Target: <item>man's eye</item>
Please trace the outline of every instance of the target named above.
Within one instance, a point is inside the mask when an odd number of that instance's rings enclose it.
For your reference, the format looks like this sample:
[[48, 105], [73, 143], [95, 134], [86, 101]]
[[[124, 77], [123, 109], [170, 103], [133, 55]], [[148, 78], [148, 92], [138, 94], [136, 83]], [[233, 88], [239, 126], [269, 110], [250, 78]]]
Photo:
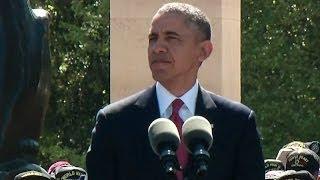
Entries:
[[177, 39], [177, 37], [173, 36], [169, 36], [168, 39]]
[[154, 41], [158, 38], [155, 37], [149, 37], [149, 42]]
[[169, 41], [180, 41], [180, 39], [176, 36], [168, 36], [167, 39]]

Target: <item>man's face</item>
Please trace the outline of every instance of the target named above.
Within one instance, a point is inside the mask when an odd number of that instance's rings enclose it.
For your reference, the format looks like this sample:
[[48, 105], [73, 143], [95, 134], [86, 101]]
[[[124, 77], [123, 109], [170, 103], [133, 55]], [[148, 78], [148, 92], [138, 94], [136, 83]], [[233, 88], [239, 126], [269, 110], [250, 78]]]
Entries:
[[149, 65], [154, 79], [164, 85], [172, 83], [182, 82], [189, 83], [197, 78], [197, 73], [203, 59], [200, 59], [200, 47], [199, 34], [194, 27], [191, 27], [185, 24], [185, 20], [183, 16], [171, 14], [163, 14], [161, 15], [157, 15], [153, 18], [150, 30], [149, 37], [148, 53]]

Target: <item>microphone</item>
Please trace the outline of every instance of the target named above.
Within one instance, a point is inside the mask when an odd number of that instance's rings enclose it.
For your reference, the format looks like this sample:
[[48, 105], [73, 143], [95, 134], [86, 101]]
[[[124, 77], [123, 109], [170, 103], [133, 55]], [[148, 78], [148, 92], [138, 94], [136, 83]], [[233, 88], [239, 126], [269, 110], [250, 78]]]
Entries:
[[196, 173], [196, 175], [202, 177], [206, 175], [208, 168], [208, 162], [210, 159], [210, 155], [208, 152], [212, 145], [213, 141], [212, 131], [212, 127], [208, 120], [201, 116], [195, 116], [188, 118], [184, 123], [182, 127], [182, 138], [187, 149], [193, 156], [194, 158], [194, 162]]
[[159, 156], [160, 160], [161, 163], [165, 170], [166, 174], [170, 176], [171, 177], [175, 176], [176, 171], [181, 169], [180, 168], [176, 155], [176, 151], [180, 143], [180, 140], [179, 133], [175, 125], [171, 120], [164, 118], [158, 118], [151, 123], [148, 129], [148, 135], [150, 144], [154, 152]]

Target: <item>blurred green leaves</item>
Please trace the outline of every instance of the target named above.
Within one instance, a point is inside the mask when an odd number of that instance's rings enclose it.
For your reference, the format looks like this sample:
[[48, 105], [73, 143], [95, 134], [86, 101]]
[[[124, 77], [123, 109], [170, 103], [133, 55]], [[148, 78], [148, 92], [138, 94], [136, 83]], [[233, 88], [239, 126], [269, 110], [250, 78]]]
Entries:
[[109, 102], [109, 1], [105, 0], [68, 0], [64, 1], [46, 0], [32, 0], [31, 3], [33, 8], [41, 7], [50, 12], [50, 40], [51, 62], [51, 94], [48, 111], [46, 116], [45, 127], [41, 141], [41, 155], [40, 161], [43, 166], [47, 167], [52, 163], [60, 159], [67, 159], [72, 163], [84, 167], [84, 155], [89, 145], [91, 132], [94, 125], [94, 118], [97, 110]]
[[257, 114], [257, 118], [258, 124], [263, 136], [263, 141], [265, 156], [269, 158], [275, 157], [280, 147], [289, 142], [295, 140], [311, 141], [320, 139], [320, 110], [319, 106], [320, 100], [320, 75], [319, 71], [320, 63], [320, 14], [318, 13], [320, 9], [320, 3], [316, 0], [309, 0], [301, 1], [297, 0], [285, 1], [280, 0], [264, 1], [242, 0], [242, 98], [243, 102], [254, 108]]

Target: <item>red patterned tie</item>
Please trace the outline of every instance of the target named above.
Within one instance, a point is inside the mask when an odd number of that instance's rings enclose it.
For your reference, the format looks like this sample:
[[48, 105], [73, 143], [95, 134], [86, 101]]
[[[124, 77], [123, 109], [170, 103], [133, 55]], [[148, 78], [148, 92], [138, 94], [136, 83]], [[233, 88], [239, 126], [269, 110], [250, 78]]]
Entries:
[[[180, 139], [181, 137], [182, 139], [181, 133], [183, 122], [183, 121], [179, 115], [179, 111], [183, 104], [184, 104], [182, 100], [180, 99], [175, 99], [172, 103], [172, 114], [170, 118], [174, 123], [176, 125], [180, 135]], [[179, 147], [178, 148], [177, 152], [176, 152], [179, 163], [183, 170], [186, 166], [188, 161], [188, 154], [185, 145], [183, 144], [183, 140], [181, 139], [181, 143]], [[177, 174], [177, 180], [183, 180], [183, 172], [181, 171], [177, 171], [176, 176]]]

